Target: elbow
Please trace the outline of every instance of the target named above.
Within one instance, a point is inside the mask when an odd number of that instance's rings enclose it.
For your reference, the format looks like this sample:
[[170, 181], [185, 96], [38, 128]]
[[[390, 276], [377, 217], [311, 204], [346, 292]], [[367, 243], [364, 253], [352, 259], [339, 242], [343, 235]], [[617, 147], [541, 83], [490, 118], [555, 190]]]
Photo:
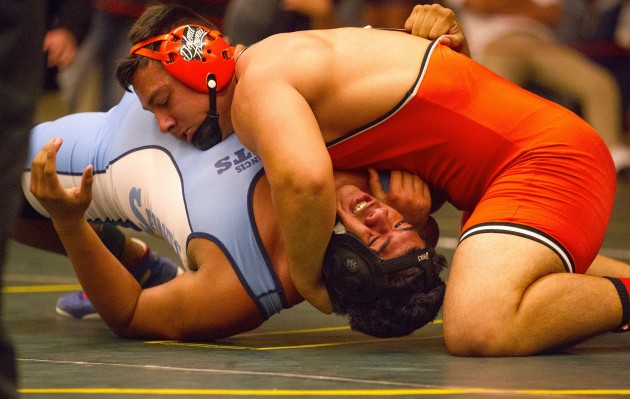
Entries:
[[110, 323], [107, 323], [111, 330], [119, 337], [125, 339], [136, 339], [143, 338], [139, 332], [134, 330], [134, 329], [127, 327], [129, 326], [114, 325]]
[[115, 334], [119, 337], [125, 339], [138, 339], [143, 338], [128, 329], [114, 328], [110, 327]]
[[297, 195], [307, 197], [307, 198], [318, 197], [326, 194], [329, 186], [329, 181], [325, 177], [312, 174], [304, 176], [296, 176], [295, 180], [291, 182], [292, 191]]
[[334, 180], [331, 167], [330, 169], [324, 168], [312, 168], [296, 170], [292, 170], [282, 174], [274, 181], [269, 180], [271, 185], [282, 191], [289, 192], [293, 195], [303, 197], [315, 197], [323, 195], [331, 192], [328, 190], [334, 189]]
[[108, 320], [101, 316], [109, 327], [115, 334], [121, 338], [128, 339], [156, 338], [154, 337], [148, 337], [146, 333], [141, 330], [137, 328], [130, 322], [123, 322], [120, 320]]
[[190, 332], [182, 328], [178, 329], [171, 326], [162, 325], [155, 328], [145, 328], [149, 326], [140, 329], [138, 326], [130, 325], [110, 325], [109, 326], [114, 333], [121, 338], [126, 339], [137, 339], [160, 340], [168, 340], [185, 341], [189, 339]]

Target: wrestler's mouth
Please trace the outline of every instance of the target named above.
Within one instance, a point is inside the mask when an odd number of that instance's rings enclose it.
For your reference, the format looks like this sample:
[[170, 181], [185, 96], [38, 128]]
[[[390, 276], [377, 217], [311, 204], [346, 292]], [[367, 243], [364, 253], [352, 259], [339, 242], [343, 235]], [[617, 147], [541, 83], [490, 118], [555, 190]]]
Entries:
[[184, 130], [182, 134], [182, 139], [188, 143], [191, 143], [194, 135], [194, 131], [193, 131], [189, 128], [185, 130]]
[[354, 209], [354, 213], [358, 212], [362, 209], [368, 204], [367, 201], [361, 201], [356, 205]]
[[373, 202], [373, 198], [367, 194], [364, 193], [361, 195], [353, 201], [353, 205], [351, 207], [352, 213], [355, 214], [359, 213], [361, 211], [366, 208]]

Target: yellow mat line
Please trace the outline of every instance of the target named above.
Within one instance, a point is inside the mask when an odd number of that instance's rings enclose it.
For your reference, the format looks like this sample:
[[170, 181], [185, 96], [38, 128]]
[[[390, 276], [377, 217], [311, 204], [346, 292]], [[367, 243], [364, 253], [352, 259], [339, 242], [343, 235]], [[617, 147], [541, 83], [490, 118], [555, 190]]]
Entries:
[[62, 284], [60, 285], [45, 285], [23, 286], [11, 286], [3, 287], [2, 290], [3, 293], [34, 293], [57, 292], [61, 292], [81, 290], [81, 286], [78, 284]]
[[[243, 337], [258, 337], [262, 336], [285, 335], [295, 334], [316, 333], [336, 331], [343, 331], [350, 330], [350, 326], [337, 326], [335, 327], [327, 327], [304, 329], [298, 329], [282, 331], [283, 330], [265, 332], [245, 333], [240, 334], [234, 337], [242, 338]], [[147, 344], [161, 344], [166, 345], [177, 344], [195, 346], [203, 346], [207, 344], [186, 343], [174, 340], [160, 340], [158, 341], [146, 341]], [[438, 325], [443, 323], [441, 319], [437, 319], [430, 323]], [[382, 339], [378, 339], [377, 341], [382, 341]], [[232, 347], [228, 345], [224, 345], [227, 347]]]
[[[351, 328], [348, 326], [337, 326], [335, 327], [327, 327], [304, 329], [299, 329], [283, 331], [274, 331], [262, 332], [244, 333], [240, 334], [236, 337], [246, 337], [263, 336], [280, 335], [295, 334], [312, 333], [316, 333], [332, 331], [339, 331], [348, 330]], [[437, 319], [429, 323], [438, 325], [443, 323], [442, 319]]]
[[176, 341], [145, 341], [146, 344], [171, 346], [194, 347], [209, 349], [251, 350], [254, 351], [265, 351], [289, 349], [299, 349], [338, 346], [364, 344], [366, 343], [395, 341], [424, 340], [442, 337], [440, 336], [413, 337], [393, 338], [379, 338], [338, 342], [326, 342], [310, 344], [287, 345], [271, 347], [258, 347], [250, 346], [228, 345], [215, 344], [197, 343], [192, 343]]
[[242, 389], [238, 390], [224, 389], [159, 389], [137, 388], [23, 388], [18, 390], [20, 394], [78, 394], [143, 395], [185, 395], [189, 396], [208, 395], [243, 396], [385, 396], [417, 395], [490, 394], [514, 394], [538, 396], [573, 395], [608, 396], [613, 395], [617, 396], [630, 395], [630, 389], [572, 389], [568, 390], [558, 389], [522, 389], [510, 390], [475, 388], [433, 388], [411, 389], [381, 389], [371, 390], [367, 389], [349, 390], [290, 390], [274, 389], [270, 390]]
[[333, 331], [339, 331], [348, 330], [351, 328], [348, 326], [337, 326], [335, 327], [324, 327], [320, 328], [300, 329], [291, 330], [283, 331], [255, 332], [251, 333], [243, 333], [238, 335], [238, 337], [249, 337], [262, 336], [281, 335], [292, 334], [315, 333]]

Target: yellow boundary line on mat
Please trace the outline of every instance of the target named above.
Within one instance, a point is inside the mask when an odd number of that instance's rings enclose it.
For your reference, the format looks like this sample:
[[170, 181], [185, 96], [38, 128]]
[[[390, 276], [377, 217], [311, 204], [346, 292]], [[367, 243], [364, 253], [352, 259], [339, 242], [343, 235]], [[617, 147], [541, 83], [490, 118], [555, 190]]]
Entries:
[[[270, 347], [243, 346], [234, 344], [223, 344], [203, 343], [185, 342], [173, 340], [145, 341], [144, 344], [169, 346], [192, 347], [207, 349], [220, 349], [241, 350], [264, 351], [288, 349], [299, 349], [336, 346], [351, 345], [375, 342], [422, 340], [437, 338], [434, 336], [429, 336], [417, 337], [409, 336], [411, 337], [389, 338], [372, 338], [361, 340], [356, 340], [307, 344], [289, 345]], [[251, 333], [245, 333], [234, 337], [254, 337], [278, 335], [300, 334], [350, 330], [350, 326], [338, 326], [336, 327], [328, 327], [305, 329]], [[442, 324], [442, 319], [436, 319], [430, 324]]]
[[228, 389], [156, 389], [134, 388], [23, 388], [18, 390], [20, 394], [83, 394], [138, 395], [164, 395], [193, 396], [204, 395], [211, 396], [215, 395], [232, 396], [389, 396], [412, 395], [436, 395], [489, 394], [545, 396], [568, 395], [588, 395], [592, 396], [609, 395], [630, 395], [630, 389], [564, 389], [520, 389], [510, 390], [475, 388], [432, 388], [410, 389], [378, 389], [372, 390], [366, 389], [346, 390], [303, 390], [263, 389], [259, 390], [249, 389], [232, 390]]
[[2, 288], [2, 293], [35, 293], [56, 292], [75, 291], [83, 289], [79, 284], [60, 284], [58, 285], [42, 285], [20, 286], [6, 286]]
[[437, 336], [417, 337], [393, 338], [388, 339], [384, 338], [379, 338], [360, 340], [356, 340], [336, 342], [328, 342], [308, 344], [290, 345], [270, 347], [258, 347], [250, 346], [228, 345], [213, 344], [197, 343], [190, 343], [175, 341], [147, 341], [146, 344], [152, 344], [170, 346], [195, 347], [199, 348], [210, 349], [248, 350], [255, 351], [266, 351], [290, 349], [301, 349], [338, 346], [355, 345], [377, 342], [399, 341], [403, 340], [407, 341], [416, 340], [423, 340], [437, 338], [441, 337], [441, 334]]

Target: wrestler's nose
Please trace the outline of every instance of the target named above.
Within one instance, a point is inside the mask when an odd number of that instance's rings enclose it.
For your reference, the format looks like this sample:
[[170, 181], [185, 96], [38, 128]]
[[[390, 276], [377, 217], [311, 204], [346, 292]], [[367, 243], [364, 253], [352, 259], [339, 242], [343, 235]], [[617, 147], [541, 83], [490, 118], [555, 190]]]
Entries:
[[387, 209], [379, 207], [372, 212], [365, 218], [365, 222], [366, 226], [381, 234], [384, 234], [390, 231], [391, 229], [388, 222], [388, 213]]
[[155, 116], [160, 130], [161, 132], [166, 134], [168, 133], [174, 128], [175, 124], [175, 120], [171, 116], [166, 113], [162, 112], [155, 112]]

